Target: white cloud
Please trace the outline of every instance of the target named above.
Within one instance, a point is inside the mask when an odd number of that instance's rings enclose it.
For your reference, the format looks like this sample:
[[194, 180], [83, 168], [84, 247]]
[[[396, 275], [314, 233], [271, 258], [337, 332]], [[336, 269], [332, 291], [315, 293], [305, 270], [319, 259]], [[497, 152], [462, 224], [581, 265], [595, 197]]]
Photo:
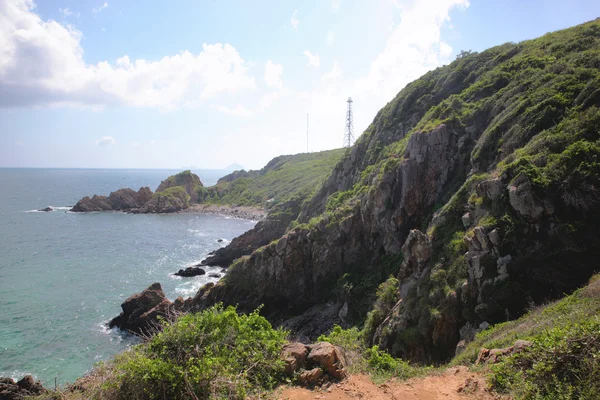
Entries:
[[182, 106], [196, 106], [218, 96], [256, 88], [255, 80], [247, 74], [248, 63], [242, 58], [234, 47], [228, 44], [204, 44], [202, 52], [195, 54], [185, 51], [156, 60], [130, 60], [127, 54], [112, 63], [105, 61], [94, 64], [86, 64], [83, 59], [83, 50], [81, 46], [82, 33], [73, 27], [63, 25], [53, 20], [44, 21], [34, 12], [35, 4], [29, 0], [16, 0], [7, 2], [0, 9], [0, 93], [0, 107], [22, 107], [60, 105], [80, 105], [98, 108], [108, 105], [118, 105], [143, 106], [170, 109]]
[[283, 85], [281, 77], [283, 72], [283, 66], [280, 64], [274, 64], [270, 59], [265, 63], [265, 67], [264, 78], [266, 83], [268, 87], [281, 89]]
[[325, 42], [327, 46], [332, 46], [335, 40], [335, 35], [333, 31], [328, 31], [326, 35], [326, 38]]
[[98, 13], [107, 8], [108, 8], [108, 3], [105, 1], [101, 6], [97, 8], [93, 8], [92, 11], [94, 14]]
[[294, 8], [292, 16], [290, 20], [290, 23], [293, 29], [296, 30], [298, 26], [299, 22], [299, 21], [297, 18], [297, 14], [298, 10]]
[[308, 65], [312, 67], [317, 68], [320, 66], [320, 57], [317, 55], [313, 55], [310, 51], [306, 50], [301, 54], [305, 55], [308, 59]]
[[323, 75], [321, 79], [324, 82], [336, 80], [342, 76], [343, 72], [339, 65], [339, 64], [336, 60], [333, 65], [331, 70]]
[[96, 145], [101, 146], [117, 145], [115, 139], [111, 136], [104, 136], [102, 137], [96, 141]]
[[400, 22], [396, 24], [388, 40], [384, 49], [371, 64], [368, 75], [356, 83], [354, 92], [366, 96], [375, 96], [381, 98], [376, 104], [380, 106], [393, 97], [407, 84], [430, 70], [450, 61], [449, 57], [452, 52], [452, 47], [441, 39], [441, 27], [450, 20], [449, 15], [450, 10], [456, 7], [465, 8], [469, 6], [469, 0], [432, 0], [427, 2], [418, 1], [410, 2], [402, 2], [394, 1], [394, 5], [400, 12]]
[[332, 10], [335, 14], [340, 9], [342, 0], [332, 0], [331, 4]]

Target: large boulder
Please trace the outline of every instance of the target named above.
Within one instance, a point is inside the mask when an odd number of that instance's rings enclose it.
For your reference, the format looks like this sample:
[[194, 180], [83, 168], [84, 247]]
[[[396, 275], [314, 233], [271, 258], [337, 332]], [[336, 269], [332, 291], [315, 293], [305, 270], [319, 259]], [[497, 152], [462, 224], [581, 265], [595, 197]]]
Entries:
[[71, 210], [73, 212], [81, 212], [104, 211], [109, 211], [113, 209], [109, 201], [108, 197], [104, 196], [95, 195], [91, 198], [86, 196], [79, 200]]
[[190, 200], [195, 203], [199, 202], [198, 201], [198, 191], [203, 185], [198, 176], [190, 171], [191, 170], [187, 170], [174, 175], [169, 177], [160, 183], [156, 191], [157, 193], [162, 192], [168, 189], [173, 187], [182, 186], [190, 197]]
[[283, 347], [281, 357], [285, 364], [285, 370], [288, 375], [292, 376], [298, 372], [297, 379], [300, 384], [306, 386], [313, 386], [332, 379], [341, 380], [347, 376], [346, 366], [347, 364], [345, 356], [341, 348], [327, 342], [319, 342], [309, 345], [297, 342], [293, 342], [287, 344]]
[[346, 360], [343, 352], [339, 347], [327, 342], [319, 342], [308, 346], [310, 351], [307, 357], [307, 361], [309, 365], [319, 366], [332, 377], [336, 379], [342, 379], [347, 376], [346, 367]]
[[121, 304], [122, 311], [120, 315], [112, 319], [108, 324], [110, 328], [117, 327], [123, 330], [136, 334], [148, 335], [158, 328], [158, 317], [169, 318], [172, 304], [166, 297], [161, 287], [160, 283], [154, 283], [142, 292], [131, 296]]

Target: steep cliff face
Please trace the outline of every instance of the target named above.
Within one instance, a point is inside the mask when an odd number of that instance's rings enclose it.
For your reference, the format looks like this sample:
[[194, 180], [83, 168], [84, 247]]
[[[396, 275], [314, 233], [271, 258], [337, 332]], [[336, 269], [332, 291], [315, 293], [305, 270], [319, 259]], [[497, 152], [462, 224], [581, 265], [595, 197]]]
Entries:
[[369, 314], [364, 326], [369, 340], [399, 356], [422, 361], [443, 360], [453, 355], [457, 344], [471, 327], [519, 317], [528, 305], [553, 299], [582, 285], [597, 267], [594, 260], [600, 255], [600, 242], [595, 232], [600, 219], [600, 143], [600, 20], [518, 44], [509, 43], [480, 53], [464, 54], [451, 64], [430, 72], [409, 85], [379, 112], [372, 124], [346, 154], [311, 200], [303, 205], [297, 224], [279, 239], [236, 261], [224, 281], [199, 293], [193, 301], [200, 307], [220, 301], [249, 310], [264, 303], [264, 313], [276, 321], [301, 319], [317, 307], [333, 303], [342, 324], [361, 324], [374, 301], [376, 287], [393, 274], [396, 287], [392, 301]]

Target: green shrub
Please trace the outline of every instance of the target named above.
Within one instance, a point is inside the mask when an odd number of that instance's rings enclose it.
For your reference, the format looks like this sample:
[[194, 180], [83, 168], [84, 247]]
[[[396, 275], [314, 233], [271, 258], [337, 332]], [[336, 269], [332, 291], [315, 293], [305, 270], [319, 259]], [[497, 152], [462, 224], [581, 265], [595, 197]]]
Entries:
[[147, 344], [140, 345], [118, 357], [114, 366], [119, 373], [119, 398], [130, 399], [179, 399], [196, 397], [200, 399], [217, 398], [244, 398], [248, 395], [272, 388], [283, 379], [283, 363], [280, 359], [280, 353], [285, 340], [286, 332], [272, 328], [269, 322], [258, 314], [258, 310], [248, 315], [239, 315], [234, 307], [224, 308], [218, 305], [196, 314], [189, 314], [181, 317], [171, 325], [166, 324], [161, 332], [156, 334]]
[[600, 329], [600, 319], [597, 315], [594, 319], [570, 326], [553, 328], [541, 334], [534, 339], [531, 347], [520, 353], [513, 355], [504, 362], [492, 367], [491, 382], [492, 387], [497, 391], [511, 393], [518, 399], [600, 399]]

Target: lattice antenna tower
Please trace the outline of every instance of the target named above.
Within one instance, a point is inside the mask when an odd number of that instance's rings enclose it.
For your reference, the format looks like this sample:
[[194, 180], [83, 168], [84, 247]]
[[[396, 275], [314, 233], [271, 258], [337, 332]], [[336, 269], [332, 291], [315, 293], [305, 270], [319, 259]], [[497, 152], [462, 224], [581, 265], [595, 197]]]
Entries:
[[346, 116], [346, 120], [345, 127], [343, 147], [351, 147], [354, 140], [354, 135], [353, 116], [352, 105], [353, 101], [350, 96], [347, 101], [348, 105]]

